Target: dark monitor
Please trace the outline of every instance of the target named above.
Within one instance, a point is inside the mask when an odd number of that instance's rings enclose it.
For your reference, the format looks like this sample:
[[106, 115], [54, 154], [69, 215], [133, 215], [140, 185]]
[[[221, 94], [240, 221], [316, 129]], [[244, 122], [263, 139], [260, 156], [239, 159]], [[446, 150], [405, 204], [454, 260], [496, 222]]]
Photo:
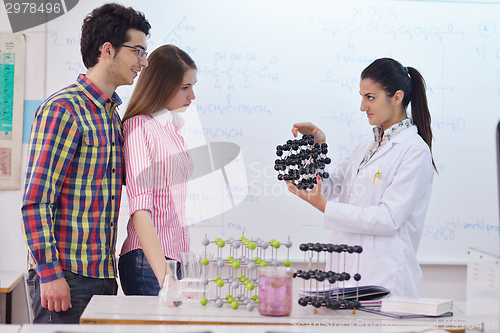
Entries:
[[[497, 161], [497, 178], [499, 194], [499, 211], [500, 209], [500, 120], [497, 125], [496, 132], [496, 141]], [[500, 248], [498, 252], [499, 256], [500, 256]]]

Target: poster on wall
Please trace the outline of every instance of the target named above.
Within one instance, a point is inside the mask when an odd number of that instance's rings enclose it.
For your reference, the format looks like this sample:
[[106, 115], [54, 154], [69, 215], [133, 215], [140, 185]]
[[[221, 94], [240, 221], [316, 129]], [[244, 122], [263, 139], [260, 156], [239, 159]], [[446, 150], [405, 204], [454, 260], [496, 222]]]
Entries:
[[21, 34], [2, 33], [0, 36], [0, 190], [19, 190], [21, 186], [22, 137], [23, 125], [24, 91], [25, 69], [25, 35]]

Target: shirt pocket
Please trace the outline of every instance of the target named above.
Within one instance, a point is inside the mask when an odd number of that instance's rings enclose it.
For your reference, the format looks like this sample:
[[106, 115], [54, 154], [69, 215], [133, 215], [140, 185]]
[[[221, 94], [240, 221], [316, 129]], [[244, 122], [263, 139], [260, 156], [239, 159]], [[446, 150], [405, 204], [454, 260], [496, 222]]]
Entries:
[[371, 190], [371, 197], [370, 195], [371, 201], [370, 205], [376, 205], [380, 204], [382, 198], [385, 192], [392, 182], [392, 181], [385, 180], [379, 177], [376, 177], [372, 183], [370, 184]]
[[107, 144], [107, 140], [106, 136], [102, 135], [97, 132], [90, 131], [86, 131], [83, 135], [83, 140], [86, 145], [90, 147], [102, 147], [106, 145]]
[[83, 133], [83, 137], [78, 164], [79, 173], [91, 175], [105, 173], [106, 168], [109, 155], [108, 141], [104, 133], [100, 133], [97, 131], [87, 131]]

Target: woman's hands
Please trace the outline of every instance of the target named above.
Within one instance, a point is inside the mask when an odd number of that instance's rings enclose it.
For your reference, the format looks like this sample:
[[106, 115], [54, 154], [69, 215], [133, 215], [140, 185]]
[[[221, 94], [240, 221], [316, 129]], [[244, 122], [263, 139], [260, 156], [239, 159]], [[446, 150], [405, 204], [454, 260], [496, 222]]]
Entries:
[[151, 212], [148, 210], [139, 210], [132, 215], [134, 227], [142, 249], [158, 281], [160, 288], [162, 287], [164, 280], [166, 267], [165, 264], [165, 257], [159, 238], [157, 231], [151, 219]]
[[319, 210], [324, 213], [326, 205], [326, 200], [321, 189], [322, 185], [322, 179], [318, 176], [316, 185], [313, 189], [309, 191], [305, 190], [299, 190], [291, 181], [287, 181], [286, 184], [290, 192], [309, 203]]
[[[317, 180], [317, 184], [313, 189], [309, 191], [305, 190], [299, 190], [291, 181], [287, 181], [286, 184], [290, 192], [296, 195], [300, 198], [304, 200], [312, 205], [322, 212], [325, 212], [326, 202], [327, 202], [323, 194], [321, 189], [322, 185], [322, 180], [318, 175]], [[313, 134], [315, 137], [315, 143], [321, 144], [326, 142], [326, 137], [324, 133], [318, 127], [313, 124], [309, 122], [305, 122], [301, 123], [295, 123], [292, 128], [292, 132], [295, 138], [298, 132], [304, 135], [308, 135]]]
[[302, 123], [295, 123], [292, 128], [292, 132], [295, 138], [297, 136], [297, 132], [299, 132], [303, 135], [308, 135], [313, 134], [315, 137], [315, 143], [320, 143], [318, 144], [325, 143], [326, 141], [326, 137], [324, 133], [318, 127], [313, 124], [309, 122], [306, 122]]

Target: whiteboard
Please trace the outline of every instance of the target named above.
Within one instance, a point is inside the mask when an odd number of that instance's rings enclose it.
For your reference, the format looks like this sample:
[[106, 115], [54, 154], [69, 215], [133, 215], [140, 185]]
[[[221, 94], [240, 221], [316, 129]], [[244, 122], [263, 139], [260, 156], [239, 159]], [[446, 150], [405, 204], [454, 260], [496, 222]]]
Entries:
[[[247, 186], [234, 186], [232, 192], [239, 202], [228, 202], [226, 198], [203, 197], [190, 205], [201, 214], [201, 201], [212, 200], [225, 205], [223, 213], [194, 224], [191, 229], [192, 251], [202, 251], [201, 239], [207, 234], [209, 239], [245, 236], [252, 238], [287, 240], [289, 236], [294, 245], [289, 251], [279, 249], [279, 258], [303, 259], [297, 245], [306, 242], [328, 242], [330, 231], [324, 231], [322, 214], [287, 192], [285, 185], [277, 180], [274, 169], [275, 147], [292, 138], [290, 130], [294, 122], [311, 121], [326, 131], [330, 157], [335, 162], [345, 158], [359, 141], [373, 132], [363, 112], [359, 112], [359, 76], [362, 70], [377, 57], [393, 57], [404, 65], [417, 68], [426, 80], [434, 134], [433, 155], [440, 174], [435, 176], [431, 200], [418, 253], [420, 263], [465, 263], [469, 246], [499, 248], [499, 218], [495, 150], [495, 128], [499, 118], [500, 84], [500, 10], [499, 4], [404, 1], [261, 1], [244, 2], [227, 0], [207, 1], [139, 1], [118, 1], [143, 12], [153, 26], [148, 43], [148, 52], [165, 43], [175, 44], [189, 53], [198, 65], [198, 82], [195, 87], [197, 128], [187, 123], [187, 135], [210, 142], [229, 142], [241, 148], [238, 162]], [[85, 72], [79, 50], [80, 27], [84, 16], [106, 1], [84, 0], [64, 16], [47, 23], [47, 73], [46, 90], [48, 94], [74, 82], [78, 73]], [[123, 113], [134, 86], [119, 87], [117, 92], [124, 101]], [[127, 202], [123, 202], [120, 228], [123, 236], [127, 219]]]

